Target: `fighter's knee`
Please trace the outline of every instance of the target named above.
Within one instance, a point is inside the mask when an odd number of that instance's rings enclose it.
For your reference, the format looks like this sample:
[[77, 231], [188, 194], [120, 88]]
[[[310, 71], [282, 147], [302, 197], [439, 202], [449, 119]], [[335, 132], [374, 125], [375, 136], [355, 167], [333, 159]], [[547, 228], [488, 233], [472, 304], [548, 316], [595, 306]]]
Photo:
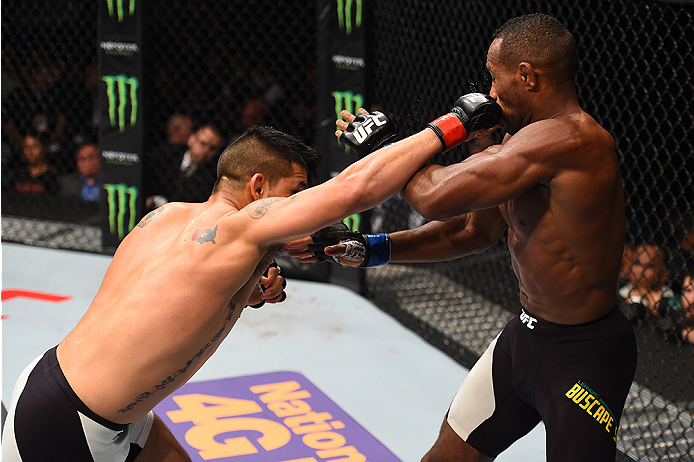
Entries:
[[451, 428], [446, 419], [444, 419], [437, 439], [430, 451], [422, 458], [421, 462], [473, 462], [492, 461], [493, 459], [482, 454], [466, 442]]

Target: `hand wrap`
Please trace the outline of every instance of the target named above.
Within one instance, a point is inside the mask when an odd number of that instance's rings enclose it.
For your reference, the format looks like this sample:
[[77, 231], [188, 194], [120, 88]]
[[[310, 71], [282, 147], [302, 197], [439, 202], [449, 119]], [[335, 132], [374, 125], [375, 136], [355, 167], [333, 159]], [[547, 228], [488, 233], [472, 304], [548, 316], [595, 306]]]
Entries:
[[372, 267], [385, 266], [390, 260], [390, 240], [388, 235], [384, 233], [374, 234], [364, 234], [350, 231], [344, 223], [339, 222], [311, 234], [314, 243], [307, 245], [319, 262], [330, 261], [340, 264], [339, 256], [327, 256], [324, 251], [325, 247], [340, 244], [344, 244], [348, 247], [342, 257], [352, 260], [359, 258], [363, 259], [359, 267]]

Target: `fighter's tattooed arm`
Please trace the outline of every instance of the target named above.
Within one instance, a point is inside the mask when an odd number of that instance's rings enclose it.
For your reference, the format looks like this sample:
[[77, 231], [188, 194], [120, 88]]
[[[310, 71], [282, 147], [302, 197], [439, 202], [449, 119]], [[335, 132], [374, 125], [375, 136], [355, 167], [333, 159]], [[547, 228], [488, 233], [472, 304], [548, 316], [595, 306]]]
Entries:
[[270, 208], [282, 200], [282, 198], [272, 197], [274, 198], [261, 199], [255, 202], [248, 207], [247, 212], [251, 218], [256, 219], [262, 218], [267, 212]]
[[138, 224], [137, 226], [143, 228], [152, 221], [165, 211], [165, 206], [161, 206], [147, 214]]

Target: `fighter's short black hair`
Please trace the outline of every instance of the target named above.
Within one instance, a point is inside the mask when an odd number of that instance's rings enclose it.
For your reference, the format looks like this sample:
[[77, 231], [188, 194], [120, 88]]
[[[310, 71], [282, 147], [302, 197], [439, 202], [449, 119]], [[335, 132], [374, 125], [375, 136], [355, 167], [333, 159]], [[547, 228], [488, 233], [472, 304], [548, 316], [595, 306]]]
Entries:
[[281, 178], [292, 174], [292, 164], [296, 164], [302, 167], [307, 173], [309, 184], [314, 184], [317, 179], [317, 172], [321, 157], [315, 149], [306, 145], [294, 137], [268, 126], [252, 126], [227, 147], [220, 157], [217, 167], [217, 186], [223, 177], [233, 182], [244, 183], [256, 173], [263, 173], [271, 184], [276, 184]]
[[499, 59], [503, 65], [510, 69], [514, 68], [522, 62], [528, 62], [534, 67], [541, 69], [558, 83], [570, 83], [574, 84], [578, 67], [577, 46], [574, 38], [561, 22], [552, 16], [540, 13], [535, 13], [514, 18], [508, 21], [494, 33], [493, 39], [502, 39]]

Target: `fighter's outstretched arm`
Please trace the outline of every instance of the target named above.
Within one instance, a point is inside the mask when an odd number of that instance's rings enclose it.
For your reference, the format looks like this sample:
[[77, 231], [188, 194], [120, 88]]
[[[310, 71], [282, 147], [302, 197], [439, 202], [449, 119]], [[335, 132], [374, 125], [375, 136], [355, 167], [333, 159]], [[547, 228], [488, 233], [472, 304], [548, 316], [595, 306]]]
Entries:
[[[329, 257], [337, 257], [342, 265], [354, 267], [363, 266], [382, 266], [390, 262], [425, 262], [446, 261], [482, 252], [492, 246], [508, 227], [497, 207], [471, 213], [445, 221], [434, 221], [413, 229], [399, 231], [388, 234], [362, 234], [331, 226], [332, 232], [326, 233], [321, 232], [286, 244], [290, 256], [298, 259], [303, 263], [312, 263], [323, 260], [335, 261]], [[314, 243], [314, 236], [319, 241]]]
[[441, 143], [433, 130], [425, 129], [420, 132], [377, 151], [352, 164], [337, 176], [319, 185], [300, 192], [286, 199], [274, 198], [260, 200], [252, 203], [242, 211], [251, 218], [246, 229], [255, 242], [265, 246], [285, 242], [302, 237], [352, 214], [372, 208], [396, 194], [417, 170], [435, 154], [441, 150]]

